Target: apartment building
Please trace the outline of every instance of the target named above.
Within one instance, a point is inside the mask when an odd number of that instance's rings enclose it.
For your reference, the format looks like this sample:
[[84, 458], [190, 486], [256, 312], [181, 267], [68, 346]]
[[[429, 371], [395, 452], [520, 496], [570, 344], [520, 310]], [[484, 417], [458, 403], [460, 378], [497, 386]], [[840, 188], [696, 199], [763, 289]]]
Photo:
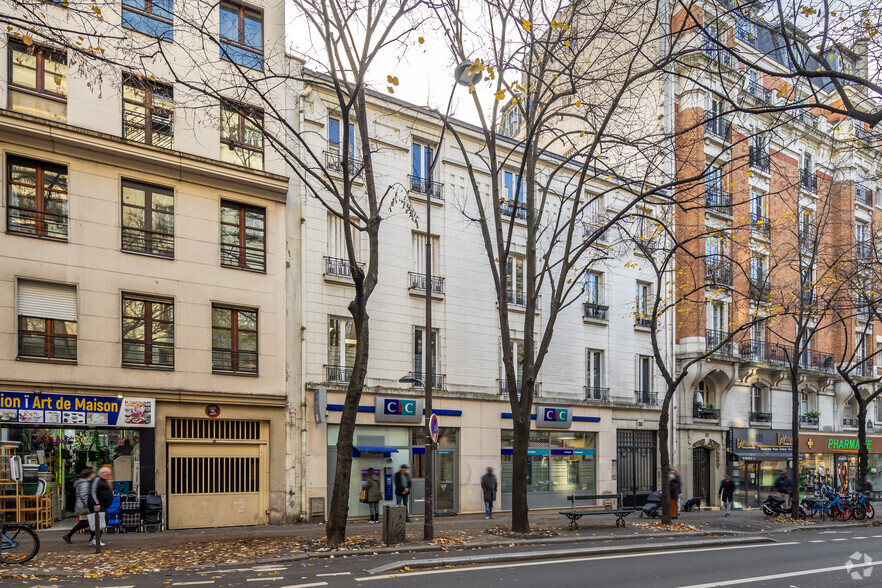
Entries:
[[[462, 155], [449, 136], [439, 150], [440, 124], [433, 112], [389, 97], [370, 94], [370, 113], [374, 168], [380, 194], [389, 186], [396, 195], [380, 229], [380, 279], [368, 307], [371, 318], [371, 348], [367, 379], [357, 419], [349, 511], [352, 516], [368, 516], [367, 506], [358, 502], [359, 485], [368, 467], [384, 472], [387, 502], [392, 500], [391, 477], [401, 464], [409, 464], [415, 481], [412, 513], [423, 512], [424, 466], [423, 390], [398, 381], [405, 376], [424, 378], [425, 298], [427, 285], [433, 298], [434, 411], [440, 418], [441, 436], [435, 458], [435, 508], [442, 513], [482, 512], [479, 481], [488, 465], [500, 472], [502, 509], [510, 508], [512, 443], [511, 409], [504, 379], [496, 297], [479, 229], [469, 218], [477, 213]], [[603, 251], [588, 271], [577, 300], [560, 314], [550, 351], [541, 372], [529, 452], [529, 502], [532, 508], [561, 507], [572, 491], [625, 492], [633, 502], [657, 488], [658, 379], [645, 322], [645, 297], [650, 286], [633, 251]], [[347, 307], [354, 293], [339, 219], [313, 198], [303, 199], [304, 350], [308, 413], [317, 419], [307, 430], [304, 499], [328, 497], [333, 478], [340, 413], [354, 356], [354, 333]], [[332, 171], [340, 166], [342, 146], [341, 122], [326, 84], [312, 83], [320, 76], [304, 69], [305, 86], [297, 91], [300, 131], [313, 139], [309, 146]], [[515, 341], [524, 328], [524, 212], [515, 168], [505, 168], [499, 181], [505, 191], [504, 202], [486, 204], [501, 207], [504, 225], [516, 224], [508, 299]], [[428, 200], [432, 213], [433, 270], [431, 284], [426, 285], [424, 215]], [[480, 150], [484, 141], [478, 129], [459, 121], [452, 123], [474, 153]], [[613, 195], [586, 218], [585, 235], [591, 231], [594, 222], [623, 205]], [[565, 423], [547, 422], [543, 417], [546, 408], [570, 413]], [[541, 164], [546, 173], [561, 162], [549, 153]], [[355, 171], [360, 168], [359, 146], [349, 147]], [[608, 188], [599, 181], [586, 188], [597, 194]], [[536, 317], [540, 329], [545, 323], [545, 302]], [[516, 150], [516, 142], [503, 139], [500, 149]], [[490, 175], [482, 171], [481, 186], [489, 192]], [[439, 158], [430, 183], [427, 162]], [[565, 181], [551, 189], [564, 194]]]
[[[0, 38], [0, 161], [2, 176], [0, 260], [0, 444], [12, 445], [25, 461], [41, 464], [48, 487], [42, 501], [57, 525], [70, 508], [64, 497], [81, 468], [112, 465], [114, 489], [162, 495], [169, 529], [283, 522], [286, 516], [287, 474], [286, 286], [286, 204], [288, 181], [283, 161], [264, 140], [260, 128], [248, 122], [260, 113], [232, 100], [207, 102], [180, 82], [183, 71], [221, 76], [232, 67], [267, 68], [284, 56], [284, 11], [274, 4], [139, 3], [124, 1], [102, 9], [98, 31], [125, 31], [125, 45], [103, 44], [104, 62], [65, 49], [62, 36], [5, 32]], [[193, 32], [185, 26], [195, 15], [221, 26], [218, 45], [187, 43]], [[130, 48], [155, 43], [171, 60], [133, 61], [125, 67]], [[48, 2], [42, 9], [47, 22], [74, 24], [65, 6]], [[16, 509], [15, 488], [3, 487], [2, 510]], [[11, 2], [0, 2], [2, 12], [20, 10]], [[227, 38], [241, 30], [247, 24], [248, 38]]]

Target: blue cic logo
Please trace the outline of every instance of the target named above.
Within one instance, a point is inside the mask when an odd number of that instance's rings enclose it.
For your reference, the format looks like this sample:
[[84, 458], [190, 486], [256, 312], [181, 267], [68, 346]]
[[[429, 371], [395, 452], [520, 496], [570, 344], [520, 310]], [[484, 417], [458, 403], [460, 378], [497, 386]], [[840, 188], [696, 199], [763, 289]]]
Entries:
[[386, 415], [392, 415], [415, 416], [417, 407], [417, 400], [387, 399], [384, 403], [383, 413]]
[[568, 409], [556, 408], [544, 408], [544, 420], [547, 422], [567, 422]]

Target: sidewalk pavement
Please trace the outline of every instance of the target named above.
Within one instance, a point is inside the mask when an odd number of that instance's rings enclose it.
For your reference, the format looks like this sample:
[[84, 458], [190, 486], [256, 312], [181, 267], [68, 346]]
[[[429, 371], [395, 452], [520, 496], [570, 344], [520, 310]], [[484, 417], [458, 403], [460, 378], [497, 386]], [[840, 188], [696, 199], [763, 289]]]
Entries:
[[[626, 528], [616, 528], [613, 515], [583, 517], [580, 530], [570, 530], [566, 519], [555, 511], [533, 511], [530, 518], [533, 532], [530, 536], [514, 536], [509, 533], [511, 517], [505, 512], [487, 521], [480, 515], [461, 515], [435, 518], [435, 542], [423, 541], [422, 519], [414, 517], [407, 527], [408, 543], [390, 548], [381, 544], [381, 526], [364, 521], [350, 522], [347, 528], [348, 540], [342, 549], [333, 549], [324, 544], [324, 524], [303, 524], [169, 531], [153, 534], [105, 534], [106, 547], [98, 555], [88, 545], [88, 535], [76, 535], [71, 546], [63, 542], [61, 531], [44, 531], [40, 533], [41, 551], [33, 561], [20, 568], [0, 567], [0, 577], [62, 576], [97, 577], [116, 577], [130, 574], [239, 563], [410, 551], [434, 551], [545, 543], [586, 543], [625, 539], [680, 536], [750, 534], [788, 531], [816, 527], [818, 523], [810, 522], [797, 525], [788, 519], [770, 520], [757, 511], [735, 511], [728, 519], [719, 511], [681, 513], [674, 529], [660, 529], [657, 520], [640, 519], [638, 514], [628, 516]], [[834, 523], [839, 527], [850, 523]]]

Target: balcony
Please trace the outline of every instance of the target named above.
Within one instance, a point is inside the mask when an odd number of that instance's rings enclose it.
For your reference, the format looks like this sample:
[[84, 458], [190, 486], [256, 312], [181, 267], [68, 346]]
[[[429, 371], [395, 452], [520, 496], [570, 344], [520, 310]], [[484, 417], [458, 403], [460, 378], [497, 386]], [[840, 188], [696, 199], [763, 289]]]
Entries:
[[771, 229], [771, 221], [766, 217], [753, 212], [750, 212], [750, 219], [751, 233], [757, 235], [766, 239], [770, 239]]
[[508, 201], [503, 201], [500, 205], [500, 212], [502, 216], [512, 217], [519, 220], [527, 220], [526, 211], [524, 207], [524, 203], [519, 201], [510, 200]]
[[651, 316], [647, 314], [637, 313], [635, 316], [635, 327], [649, 329], [651, 328]]
[[772, 98], [772, 90], [765, 88], [759, 81], [749, 81], [747, 89], [749, 94], [766, 103], [770, 103]]
[[854, 135], [856, 140], [864, 142], [869, 142], [871, 133], [865, 129], [862, 122], [854, 121]]
[[817, 427], [819, 423], [819, 416], [813, 415], [804, 414], [799, 416], [799, 421], [800, 425], [805, 425]]
[[706, 186], [706, 206], [712, 211], [730, 217], [732, 216], [732, 194], [717, 187], [713, 186]]
[[705, 115], [705, 127], [706, 135], [713, 137], [725, 143], [731, 142], [732, 132], [732, 124], [725, 119], [715, 114], [706, 112]]
[[766, 412], [751, 411], [749, 414], [749, 419], [751, 422], [762, 423], [772, 423], [772, 413]]
[[709, 40], [704, 43], [703, 52], [705, 56], [723, 66], [730, 68], [737, 69], [737, 61], [735, 57], [728, 52], [719, 47], [718, 44]]
[[658, 397], [657, 393], [645, 391], [639, 390], [635, 391], [636, 399], [637, 404], [656, 407], [658, 404]]
[[715, 408], [710, 408], [702, 406], [693, 406], [693, 418], [698, 419], [715, 420], [719, 420], [720, 416], [720, 410]]
[[872, 320], [873, 314], [871, 308], [867, 306], [865, 301], [857, 301], [855, 309], [855, 317], [857, 321], [868, 322]]
[[758, 279], [751, 279], [749, 286], [749, 295], [750, 299], [759, 302], [766, 302], [770, 298], [771, 286], [766, 276], [760, 276]]
[[352, 372], [352, 366], [326, 365], [324, 367], [326, 375], [326, 381], [334, 383], [348, 383], [351, 378]]
[[526, 294], [522, 291], [508, 289], [507, 292], [507, 298], [508, 304], [521, 307], [526, 307]]
[[443, 202], [443, 188], [444, 184], [427, 179], [412, 175], [408, 175], [408, 179], [409, 191], [415, 193], [425, 196], [430, 196], [433, 201]]
[[706, 335], [705, 339], [707, 352], [716, 349], [713, 353], [717, 355], [729, 356], [730, 357], [734, 356], [733, 349], [733, 344], [732, 340], [726, 341], [729, 337], [729, 333], [725, 331], [710, 330], [706, 330]]
[[815, 116], [810, 113], [807, 109], [802, 108], [798, 110], [795, 116], [795, 120], [796, 120], [813, 128], [818, 128], [819, 123], [819, 119]]
[[[335, 150], [333, 145], [330, 145], [330, 150], [324, 152], [326, 169], [339, 174], [343, 174], [344, 161], [343, 156], [340, 150]], [[348, 161], [348, 174], [350, 178], [361, 178], [363, 174], [363, 168], [362, 161], [351, 156]]]
[[858, 428], [858, 419], [853, 417], [843, 417], [843, 427], [854, 428]]
[[869, 207], [873, 207], [873, 191], [862, 184], [855, 184], [854, 189], [856, 203]]
[[800, 168], [799, 173], [799, 187], [810, 193], [815, 194], [817, 193], [817, 177], [813, 170], [804, 168]]
[[813, 227], [800, 226], [798, 236], [801, 249], [805, 252], [811, 252], [815, 247], [817, 234]]
[[[425, 373], [420, 371], [421, 372], [410, 372], [409, 375], [412, 381], [412, 388], [424, 388], [425, 377]], [[446, 390], [446, 374], [437, 374], [437, 373], [433, 375], [433, 382], [432, 386], [434, 390]]]
[[749, 165], [750, 169], [757, 170], [766, 174], [770, 173], [770, 155], [764, 150], [760, 149], [753, 145], [749, 146]]
[[[504, 378], [497, 380], [500, 395], [506, 397], [508, 396], [508, 391], [507, 380]], [[541, 396], [541, 382], [535, 382], [533, 390], [533, 396], [537, 397]], [[522, 382], [517, 382], [517, 394], [520, 396], [522, 389]]]
[[609, 397], [609, 388], [605, 388], [586, 386], [584, 388], [585, 400], [608, 401]]
[[760, 340], [749, 340], [741, 342], [741, 356], [753, 362], [765, 363], [773, 365], [782, 366], [786, 364], [788, 356], [784, 348], [775, 344], [770, 344]]
[[803, 369], [833, 373], [835, 372], [835, 362], [832, 354], [819, 352], [814, 350], [806, 350], [800, 355], [799, 367]]
[[[330, 277], [352, 279], [352, 273], [351, 266], [348, 259], [337, 258], [326, 256], [324, 257], [325, 265], [325, 276]], [[365, 265], [362, 263], [358, 263], [357, 266], [364, 272]]]
[[870, 243], [865, 241], [857, 241], [855, 244], [855, 258], [860, 261], [871, 261], [873, 257], [873, 251], [872, 247]]
[[712, 257], [709, 257], [705, 259], [705, 285], [710, 286], [722, 286], [727, 288], [732, 286], [732, 267], [730, 262], [726, 261], [721, 261]]
[[583, 304], [583, 319], [597, 321], [608, 322], [608, 316], [609, 306], [595, 303], [585, 302]]
[[876, 367], [871, 360], [856, 359], [857, 364], [855, 367], [854, 372], [857, 377], [868, 378], [875, 377], [876, 371]]
[[[416, 291], [426, 291], [426, 276], [424, 273], [412, 272], [408, 272], [409, 280], [409, 289]], [[432, 276], [431, 281], [431, 294], [443, 295], [444, 293], [445, 277]]]

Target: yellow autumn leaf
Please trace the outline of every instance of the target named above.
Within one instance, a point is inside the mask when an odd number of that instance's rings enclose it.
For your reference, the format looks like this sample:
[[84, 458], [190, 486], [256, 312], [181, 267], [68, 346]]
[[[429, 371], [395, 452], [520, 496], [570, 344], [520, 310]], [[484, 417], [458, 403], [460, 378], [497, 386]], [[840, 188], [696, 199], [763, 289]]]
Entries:
[[394, 94], [394, 87], [392, 86], [388, 86], [387, 89], [390, 94]]
[[531, 22], [524, 19], [522, 19], [522, 26], [524, 30], [528, 32], [531, 30], [531, 26], [532, 26]]
[[571, 41], [567, 40], [563, 42], [566, 47], [570, 47], [571, 45]]
[[92, 9], [92, 11], [96, 13], [97, 15], [101, 15], [101, 10], [99, 7], [95, 6], [93, 6]]
[[504, 99], [506, 91], [504, 89], [502, 90], [501, 90], [495, 94], [496, 100], [500, 101]]
[[30, 36], [25, 35], [22, 37], [22, 41], [26, 46], [30, 46], [34, 43], [33, 42]]
[[59, 76], [57, 75], [53, 77], [53, 79], [54, 83], [59, 86], [62, 84], [62, 78]]
[[418, 43], [420, 44], [424, 44], [425, 40], [424, 37], [420, 36], [418, 39]]

